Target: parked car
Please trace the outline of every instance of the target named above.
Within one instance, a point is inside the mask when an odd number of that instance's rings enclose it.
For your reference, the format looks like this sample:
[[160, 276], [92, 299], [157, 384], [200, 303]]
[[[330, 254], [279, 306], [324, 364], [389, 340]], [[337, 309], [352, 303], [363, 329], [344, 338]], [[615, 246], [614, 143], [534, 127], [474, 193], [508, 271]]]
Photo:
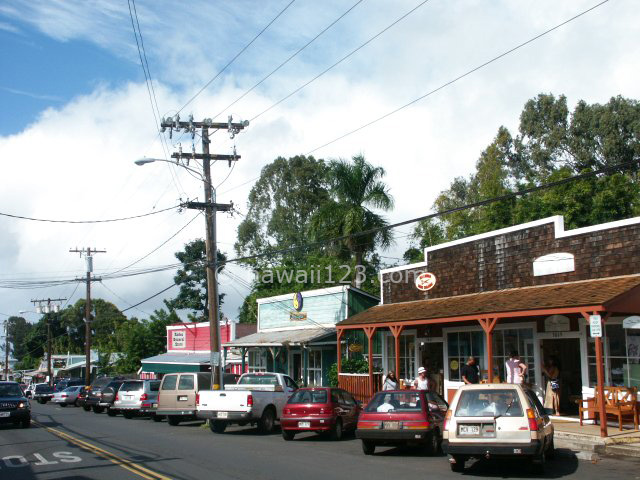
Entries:
[[71, 405], [78, 406], [77, 401], [79, 393], [85, 388], [82, 386], [72, 386], [60, 391], [54, 393], [52, 399], [52, 403], [58, 403], [62, 407], [66, 407], [67, 405]]
[[182, 421], [189, 421], [198, 419], [196, 410], [197, 396], [204, 390], [211, 389], [211, 373], [203, 372], [193, 373], [183, 373], [167, 374], [163, 377], [158, 397], [158, 406], [155, 415], [166, 416], [169, 424], [173, 426], [177, 425]]
[[65, 378], [59, 380], [55, 385], [54, 392], [62, 391], [69, 387], [76, 386], [84, 386], [85, 382], [83, 379], [77, 378]]
[[246, 373], [241, 376], [237, 384], [226, 384], [223, 390], [209, 390], [201, 391], [198, 397], [197, 408], [198, 418], [209, 419], [210, 429], [215, 433], [223, 433], [228, 425], [234, 423], [242, 426], [247, 424], [258, 425], [258, 429], [263, 433], [269, 433], [273, 430], [276, 420], [280, 420], [284, 406], [289, 398], [298, 388], [297, 384], [288, 376], [280, 373]]
[[316, 388], [300, 388], [291, 396], [284, 407], [280, 421], [283, 438], [288, 441], [293, 439], [297, 433], [308, 431], [319, 433], [329, 434], [333, 440], [340, 440], [345, 431], [355, 431], [361, 408], [350, 393], [338, 388], [314, 387]]
[[25, 391], [25, 395], [27, 398], [31, 398], [36, 385], [38, 385], [35, 383], [30, 383], [27, 387]]
[[[150, 415], [153, 409], [154, 403], [157, 407], [157, 400], [160, 384], [160, 380], [128, 380], [123, 383], [118, 391], [113, 404], [109, 411], [114, 413], [122, 413], [124, 417], [130, 419], [137, 414]], [[155, 412], [153, 416], [155, 420]]]
[[100, 377], [92, 383], [91, 388], [88, 392], [85, 400], [85, 410], [89, 410], [86, 407], [87, 406], [96, 413], [101, 413], [112, 404], [115, 397], [115, 393], [125, 379], [122, 377]]
[[89, 386], [84, 386], [80, 391], [77, 398], [76, 402], [78, 406], [83, 408], [86, 412], [91, 410], [91, 406], [86, 404], [87, 394], [88, 396], [89, 390], [92, 388]]
[[46, 404], [53, 396], [53, 387], [45, 383], [40, 383], [42, 384], [37, 384], [32, 392], [32, 398], [41, 404]]
[[438, 451], [442, 438], [443, 424], [448, 405], [437, 393], [419, 390], [382, 391], [375, 395], [361, 413], [358, 422], [356, 433], [356, 437], [362, 440], [362, 450], [367, 455], [373, 455], [376, 447], [382, 445], [420, 445], [426, 447], [427, 453], [433, 455]]
[[21, 425], [24, 428], [29, 428], [31, 424], [31, 412], [29, 400], [24, 395], [18, 383], [7, 381], [0, 381], [0, 423], [4, 424], [11, 423], [15, 426]]
[[554, 429], [549, 417], [551, 410], [544, 408], [533, 391], [525, 387], [513, 384], [478, 384], [462, 386], [457, 392], [447, 413], [444, 432], [443, 451], [450, 455], [450, 464], [453, 471], [460, 472], [464, 471], [465, 462], [470, 458], [478, 458], [525, 457], [530, 459], [535, 469], [544, 472], [545, 460], [554, 455]]

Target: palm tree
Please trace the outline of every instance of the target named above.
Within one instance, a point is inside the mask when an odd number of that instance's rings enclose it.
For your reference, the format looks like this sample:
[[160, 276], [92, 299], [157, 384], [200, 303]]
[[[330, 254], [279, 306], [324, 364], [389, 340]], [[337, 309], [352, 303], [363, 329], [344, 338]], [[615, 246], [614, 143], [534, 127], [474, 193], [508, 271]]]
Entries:
[[[362, 155], [352, 157], [352, 162], [343, 159], [333, 160], [329, 163], [329, 180], [331, 200], [320, 206], [310, 222], [310, 235], [317, 240], [346, 236], [341, 244], [355, 260], [356, 266], [362, 266], [367, 253], [374, 251], [377, 246], [387, 248], [393, 241], [391, 231], [381, 229], [371, 233], [353, 236], [358, 233], [387, 226], [388, 223], [384, 217], [372, 211], [373, 208], [388, 211], [393, 208], [393, 197], [389, 194], [387, 186], [380, 180], [385, 174], [383, 167], [374, 167], [366, 161]], [[355, 275], [356, 287], [360, 287], [360, 277]]]

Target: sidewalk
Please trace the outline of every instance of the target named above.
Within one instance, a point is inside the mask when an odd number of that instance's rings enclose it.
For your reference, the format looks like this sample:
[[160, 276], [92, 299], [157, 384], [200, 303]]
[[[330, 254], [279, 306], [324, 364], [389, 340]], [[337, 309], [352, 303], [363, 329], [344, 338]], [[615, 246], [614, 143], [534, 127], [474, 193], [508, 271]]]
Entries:
[[591, 424], [580, 425], [579, 422], [566, 419], [551, 418], [555, 429], [554, 439], [555, 447], [561, 449], [567, 449], [575, 453], [578, 458], [591, 460], [595, 460], [602, 455], [611, 455], [640, 458], [640, 431], [631, 428], [620, 431], [617, 424], [608, 423], [608, 437], [604, 438], [600, 437], [600, 426]]

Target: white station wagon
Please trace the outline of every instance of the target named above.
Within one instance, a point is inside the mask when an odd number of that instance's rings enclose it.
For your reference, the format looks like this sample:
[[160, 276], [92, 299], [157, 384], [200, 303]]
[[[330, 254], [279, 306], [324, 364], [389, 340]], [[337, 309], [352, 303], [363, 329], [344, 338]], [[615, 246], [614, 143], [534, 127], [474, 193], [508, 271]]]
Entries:
[[446, 415], [444, 427], [442, 449], [448, 455], [452, 471], [464, 472], [465, 463], [469, 458], [524, 457], [530, 459], [537, 472], [543, 472], [546, 459], [554, 455], [553, 426], [549, 418], [550, 410], [543, 407], [533, 391], [524, 386], [509, 384], [477, 384], [462, 386], [457, 392]]

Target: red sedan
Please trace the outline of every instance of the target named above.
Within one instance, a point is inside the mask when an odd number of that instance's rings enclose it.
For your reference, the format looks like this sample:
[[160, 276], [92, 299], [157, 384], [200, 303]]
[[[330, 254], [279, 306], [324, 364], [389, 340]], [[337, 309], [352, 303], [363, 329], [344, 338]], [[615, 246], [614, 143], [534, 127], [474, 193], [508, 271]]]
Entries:
[[355, 436], [362, 440], [363, 452], [367, 455], [372, 455], [377, 445], [425, 445], [429, 454], [435, 454], [438, 450], [442, 440], [443, 424], [448, 405], [440, 396], [432, 392], [413, 390], [403, 390], [399, 391], [385, 391], [377, 393], [372, 399], [360, 415]]
[[297, 390], [289, 399], [283, 410], [281, 421], [281, 427], [283, 438], [288, 441], [293, 439], [297, 433], [308, 431], [329, 434], [333, 440], [340, 440], [345, 432], [356, 428], [360, 411], [360, 407], [350, 393], [338, 388], [317, 387], [315, 388], [302, 388]]

